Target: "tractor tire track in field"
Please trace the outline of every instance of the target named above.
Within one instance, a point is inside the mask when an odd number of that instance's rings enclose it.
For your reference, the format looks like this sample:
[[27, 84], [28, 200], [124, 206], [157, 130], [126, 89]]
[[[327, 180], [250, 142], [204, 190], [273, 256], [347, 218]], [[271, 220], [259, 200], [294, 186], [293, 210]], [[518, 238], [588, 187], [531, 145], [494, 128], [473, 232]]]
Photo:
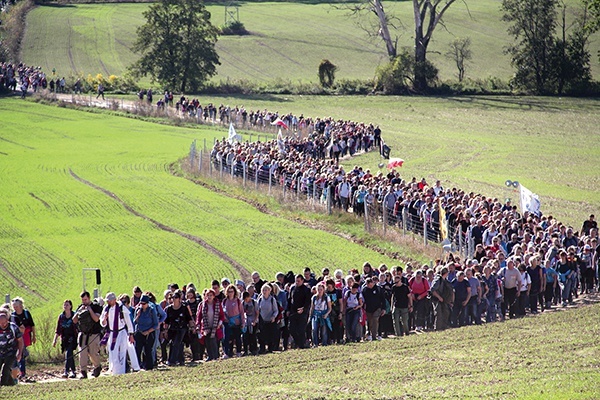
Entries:
[[320, 230], [344, 239], [370, 250], [395, 260], [399, 260], [403, 262], [415, 262], [416, 260], [402, 255], [398, 252], [393, 252], [385, 250], [377, 246], [368, 244], [362, 239], [330, 229], [321, 224], [308, 222], [304, 220], [295, 218], [293, 219], [287, 218], [269, 210], [267, 206], [258, 202], [253, 201], [240, 196], [233, 195], [228, 192], [201, 180], [187, 177], [180, 172], [176, 171], [174, 167], [175, 163], [169, 164], [169, 170], [172, 175], [176, 177], [185, 179], [195, 184], [214, 192], [245, 203], [253, 207], [262, 213], [273, 217], [287, 219], [309, 228]]
[[[25, 148], [32, 150], [35, 150], [35, 148], [25, 145], [15, 142], [11, 140], [0, 137], [0, 140], [3, 141], [19, 146]], [[4, 153], [2, 154], [9, 155], [5, 153]]]
[[39, 201], [47, 208], [51, 208], [51, 207], [47, 202], [40, 198], [35, 195], [34, 193], [30, 192], [29, 195], [33, 198]]
[[36, 291], [30, 288], [20, 279], [10, 272], [3, 262], [1, 258], [0, 260], [0, 270], [1, 270], [7, 275], [20, 287], [26, 290], [32, 294], [38, 297], [42, 300], [47, 301], [47, 299], [41, 295]]
[[149, 222], [164, 231], [176, 234], [199, 245], [228, 263], [239, 273], [241, 278], [245, 281], [251, 281], [251, 274], [245, 267], [224, 253], [209, 244], [202, 239], [198, 237], [169, 226], [155, 220], [134, 209], [114, 193], [80, 177], [69, 168], [69, 173], [73, 178], [82, 183], [105, 194], [120, 203], [128, 212]]
[[0, 152], [0, 155], [3, 155], [8, 156], [9, 154], [4, 152]]
[[[75, 65], [72, 53], [71, 38], [73, 33], [73, 29], [69, 29], [69, 33], [67, 38], [68, 54], [69, 61], [73, 72], [76, 73], [77, 69]], [[68, 26], [72, 26], [70, 22], [70, 18], [67, 21]]]

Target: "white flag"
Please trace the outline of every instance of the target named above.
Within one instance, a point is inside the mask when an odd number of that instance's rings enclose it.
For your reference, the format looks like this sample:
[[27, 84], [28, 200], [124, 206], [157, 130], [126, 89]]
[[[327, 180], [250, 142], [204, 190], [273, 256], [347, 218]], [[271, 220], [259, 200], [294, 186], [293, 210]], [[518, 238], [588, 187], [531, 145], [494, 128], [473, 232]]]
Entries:
[[281, 128], [279, 128], [277, 138], [277, 142], [278, 148], [280, 153], [284, 154], [285, 152], [285, 148]]
[[521, 210], [523, 214], [526, 211], [539, 216], [540, 214], [540, 209], [541, 203], [537, 194], [533, 193], [522, 185], [519, 185], [520, 189], [520, 194]]
[[241, 136], [237, 134], [233, 125], [233, 123], [230, 123], [228, 139], [229, 144], [233, 144], [235, 142], [241, 142]]

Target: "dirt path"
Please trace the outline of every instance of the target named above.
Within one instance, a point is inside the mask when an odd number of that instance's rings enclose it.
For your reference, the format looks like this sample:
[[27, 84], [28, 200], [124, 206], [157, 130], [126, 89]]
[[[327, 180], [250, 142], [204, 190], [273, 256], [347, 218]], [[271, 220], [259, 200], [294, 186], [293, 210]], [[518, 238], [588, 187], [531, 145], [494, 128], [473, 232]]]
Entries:
[[246, 268], [226, 254], [212, 246], [199, 237], [186, 233], [157, 221], [149, 217], [134, 209], [115, 194], [80, 177], [70, 169], [69, 170], [71, 176], [78, 181], [101, 192], [119, 202], [128, 212], [149, 222], [150, 222], [158, 228], [167, 232], [173, 233], [200, 245], [232, 266], [239, 274], [244, 281], [250, 281], [251, 277], [250, 273]]

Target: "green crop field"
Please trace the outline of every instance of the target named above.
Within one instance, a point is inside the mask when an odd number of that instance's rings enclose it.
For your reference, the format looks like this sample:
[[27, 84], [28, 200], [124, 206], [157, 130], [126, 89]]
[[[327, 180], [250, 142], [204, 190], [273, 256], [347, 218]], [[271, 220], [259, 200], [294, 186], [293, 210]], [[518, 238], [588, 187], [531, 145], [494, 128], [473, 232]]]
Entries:
[[[264, 82], [280, 79], [293, 82], [317, 82], [317, 65], [326, 57], [339, 67], [337, 78], [373, 78], [376, 66], [387, 59], [382, 43], [375, 39], [369, 39], [343, 11], [326, 4], [268, 3], [243, 3], [240, 8], [240, 19], [252, 35], [241, 37], [224, 36], [219, 38], [217, 49], [222, 63], [214, 80], [241, 79]], [[62, 6], [39, 6], [28, 14], [26, 32], [22, 47], [23, 62], [42, 66], [47, 72], [55, 68], [59, 76], [82, 74], [122, 75], [136, 57], [130, 50], [135, 37], [135, 28], [143, 23], [142, 13], [148, 4], [83, 4]], [[456, 2], [448, 12], [446, 20], [447, 29], [439, 27], [430, 46], [430, 58], [440, 70], [440, 79], [455, 78], [456, 66], [444, 55], [454, 37], [470, 37], [472, 41], [473, 59], [467, 66], [466, 76], [472, 78], [497, 77], [506, 80], [513, 74], [508, 57], [502, 52], [511, 40], [506, 33], [507, 25], [500, 21], [500, 0]], [[399, 45], [412, 47], [412, 2], [386, 2], [387, 10], [399, 16], [402, 25], [395, 33], [399, 38]], [[596, 75], [600, 70], [596, 55], [600, 46], [597, 33], [590, 44], [593, 71]], [[210, 5], [213, 22], [217, 26], [224, 22], [225, 7], [218, 5]], [[569, 0], [570, 12], [578, 4], [576, 0]]]
[[487, 325], [352, 345], [323, 347], [307, 350], [296, 350], [249, 358], [241, 358], [203, 364], [196, 367], [183, 367], [81, 381], [75, 380], [3, 388], [3, 394], [8, 398], [57, 399], [178, 399], [191, 396], [204, 399], [224, 398], [233, 399], [472, 399], [526, 399], [595, 400], [600, 392], [600, 305], [595, 305], [563, 312], [545, 313], [537, 317]]
[[[193, 139], [209, 140], [224, 133], [215, 130], [178, 128], [107, 115], [100, 115], [5, 99], [0, 102], [0, 120], [4, 121], [0, 139], [0, 268], [3, 292], [24, 296], [35, 314], [49, 309], [59, 310], [61, 301], [66, 297], [75, 299], [81, 288], [82, 268], [101, 268], [103, 273], [102, 291], [129, 292], [134, 284], [159, 293], [173, 280], [181, 284], [193, 281], [201, 288], [209, 286], [211, 279], [236, 278], [241, 274], [236, 265], [247, 273], [256, 269], [271, 279], [277, 271], [299, 270], [306, 266], [350, 269], [367, 260], [378, 263], [391, 261], [383, 256], [337, 236], [264, 214], [246, 203], [213, 192], [171, 173], [171, 165], [186, 154]], [[175, 233], [158, 228], [158, 223], [203, 241], [206, 246]], [[82, 181], [112, 192], [114, 198]], [[238, 264], [228, 262], [219, 255], [224, 253]]]

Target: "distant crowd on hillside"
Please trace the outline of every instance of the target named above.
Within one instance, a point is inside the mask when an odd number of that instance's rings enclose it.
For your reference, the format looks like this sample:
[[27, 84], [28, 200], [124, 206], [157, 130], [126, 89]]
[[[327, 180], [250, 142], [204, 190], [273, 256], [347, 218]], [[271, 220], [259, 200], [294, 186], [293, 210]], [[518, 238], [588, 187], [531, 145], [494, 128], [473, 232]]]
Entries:
[[[29, 91], [36, 93], [42, 89], [48, 89], [54, 93], [66, 93], [68, 89], [64, 77], [48, 78], [46, 74], [41, 67], [29, 66], [21, 63], [17, 65], [9, 63], [0, 63], [0, 86], [12, 91], [20, 91], [23, 99]], [[74, 93], [81, 92], [81, 82], [78, 80], [73, 87]]]
[[[468, 325], [477, 325], [534, 315], [560, 305], [567, 306], [575, 298], [598, 290], [598, 265], [600, 253], [597, 224], [593, 215], [584, 222], [579, 232], [550, 218], [518, 214], [512, 207], [480, 198], [465, 204], [476, 220], [475, 233], [477, 248], [474, 258], [462, 260], [451, 254], [433, 265], [373, 266], [366, 262], [361, 269], [351, 268], [346, 272], [325, 267], [318, 274], [306, 267], [301, 274], [278, 272], [272, 281], [264, 280], [258, 272], [253, 272], [251, 281], [225, 278], [213, 281], [211, 287], [198, 290], [192, 282], [182, 287], [174, 283], [159, 297], [135, 285], [131, 295], [108, 293], [104, 298], [92, 299], [89, 293], [83, 292], [76, 306], [66, 299], [56, 325], [54, 345], [59, 342], [66, 358], [63, 378], [77, 378], [75, 358], [79, 359], [79, 378], [88, 378], [89, 363], [96, 378], [102, 371], [100, 353], [107, 349], [109, 362], [108, 371], [113, 374], [152, 369], [162, 364], [175, 367], [188, 363], [257, 355], [288, 350], [375, 340]], [[17, 298], [0, 308], [0, 362], [4, 363], [1, 384], [10, 385], [26, 377], [26, 358], [29, 346], [36, 341], [35, 324], [22, 299]]]

